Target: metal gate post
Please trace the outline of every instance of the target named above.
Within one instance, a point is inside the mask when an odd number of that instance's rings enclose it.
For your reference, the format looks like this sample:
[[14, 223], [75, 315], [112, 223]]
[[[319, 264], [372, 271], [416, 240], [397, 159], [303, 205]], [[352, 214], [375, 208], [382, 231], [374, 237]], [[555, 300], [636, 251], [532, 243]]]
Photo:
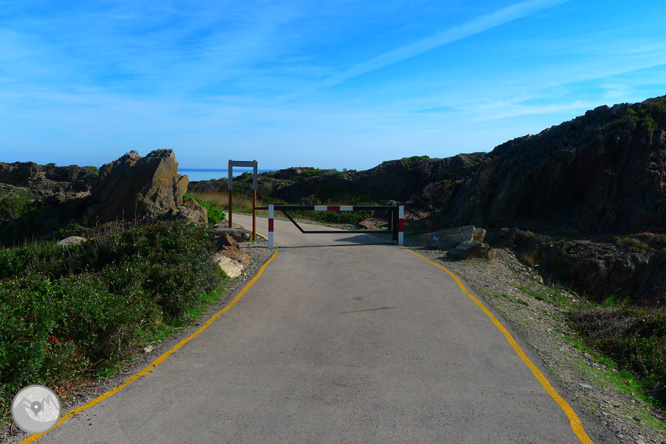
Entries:
[[229, 216], [228, 225], [229, 228], [232, 228], [232, 191], [233, 190], [229, 189], [228, 194], [228, 212]]
[[253, 207], [252, 218], [253, 216], [252, 223], [252, 240], [256, 242], [256, 216], [257, 212], [256, 208], [257, 204], [257, 189], [253, 190]]
[[398, 209], [398, 245], [403, 246], [404, 242], [404, 206], [400, 205]]
[[268, 234], [269, 248], [272, 249], [274, 248], [274, 206], [275, 205], [271, 204], [268, 207]]

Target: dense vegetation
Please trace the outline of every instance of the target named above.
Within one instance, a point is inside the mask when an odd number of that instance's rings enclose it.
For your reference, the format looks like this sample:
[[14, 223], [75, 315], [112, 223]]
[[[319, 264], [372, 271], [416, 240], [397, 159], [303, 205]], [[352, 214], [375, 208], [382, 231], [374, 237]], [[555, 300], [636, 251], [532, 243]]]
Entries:
[[28, 384], [43, 384], [61, 391], [87, 378], [111, 373], [140, 348], [189, 321], [203, 309], [202, 298], [214, 293], [224, 285], [226, 277], [213, 260], [214, 248], [205, 229], [190, 224], [161, 222], [144, 226], [114, 224], [100, 227], [83, 244], [64, 247], [52, 242], [40, 242], [16, 248], [0, 249], [0, 407], [0, 417], [7, 418], [12, 395]]

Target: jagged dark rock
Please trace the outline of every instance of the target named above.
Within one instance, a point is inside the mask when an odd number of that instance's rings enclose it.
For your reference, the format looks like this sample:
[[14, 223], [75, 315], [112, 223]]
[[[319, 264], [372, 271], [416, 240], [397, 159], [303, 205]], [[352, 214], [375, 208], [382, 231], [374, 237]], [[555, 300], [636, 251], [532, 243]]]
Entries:
[[[582, 116], [536, 135], [513, 140], [495, 148], [472, 176], [458, 190], [442, 221], [446, 225], [472, 224], [483, 226], [515, 225], [537, 231], [578, 233], [583, 234], [628, 233], [643, 231], [666, 231], [666, 212], [659, 210], [666, 206], [666, 99], [660, 98], [630, 106], [626, 104], [611, 107], [600, 107]], [[637, 117], [635, 109], [644, 117]]]
[[188, 177], [177, 173], [178, 166], [173, 150], [154, 150], [143, 158], [135, 151], [131, 151], [115, 161], [104, 165], [100, 170], [99, 179], [91, 190], [94, 205], [89, 209], [89, 213], [103, 222], [110, 221], [120, 218], [146, 220], [169, 219], [182, 219], [202, 223], [207, 223], [207, 210], [193, 200], [184, 205], [183, 197], [188, 187]]

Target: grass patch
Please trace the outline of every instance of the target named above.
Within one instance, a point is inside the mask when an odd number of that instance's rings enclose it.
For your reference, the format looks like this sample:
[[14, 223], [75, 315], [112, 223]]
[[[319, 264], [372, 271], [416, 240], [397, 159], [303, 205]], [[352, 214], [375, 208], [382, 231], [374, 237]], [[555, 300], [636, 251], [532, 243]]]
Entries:
[[[229, 207], [228, 203], [228, 193], [213, 191], [215, 192], [196, 193], [192, 193], [191, 196], [198, 199], [196, 200], [201, 201], [220, 210], [221, 211], [228, 212]], [[251, 214], [253, 210], [253, 199], [251, 195], [247, 196], [234, 190], [232, 204], [234, 213], [245, 214]], [[257, 201], [257, 206], [266, 206], [259, 198]], [[267, 215], [267, 211], [258, 211], [257, 215]]]
[[414, 226], [405, 226], [404, 231], [405, 236], [410, 236], [417, 237], [427, 233], [426, 231], [420, 228], [418, 228]]
[[191, 199], [193, 199], [203, 206], [207, 210], [208, 218], [208, 222], [211, 226], [217, 224], [225, 219], [225, 214], [221, 209], [217, 207], [215, 203], [210, 203], [200, 197], [191, 195], [190, 194], [186, 194], [182, 197], [185, 202]]
[[88, 241], [77, 246], [62, 247], [53, 242], [41, 242], [14, 248], [0, 249], [0, 352], [0, 419], [7, 419], [12, 396], [21, 388], [31, 384], [44, 384], [58, 390], [97, 375], [110, 375], [145, 345], [167, 337], [201, 311], [203, 302], [219, 296], [215, 291], [228, 280], [213, 260], [214, 247], [208, 239], [207, 229], [189, 224], [161, 222], [144, 226], [113, 224], [101, 226], [93, 233], [88, 233]]
[[637, 402], [636, 408], [622, 413], [629, 418], [638, 417], [641, 422], [649, 427], [662, 433], [666, 433], [666, 424], [654, 416], [651, 410], [663, 411], [664, 407], [663, 403], [649, 395], [650, 387], [645, 382], [632, 372], [623, 370], [612, 360], [596, 351], [583, 342], [562, 334], [561, 338], [579, 350], [587, 354], [592, 364], [581, 360], [576, 360], [575, 363], [585, 376], [589, 380], [602, 387], [611, 385], [621, 392], [628, 394]]
[[559, 287], [549, 288], [545, 291], [533, 290], [523, 286], [515, 287], [525, 294], [538, 300], [547, 302], [562, 308], [568, 308], [572, 306], [573, 302], [563, 290]]
[[[662, 309], [620, 306], [583, 305], [569, 316], [570, 325], [593, 349], [612, 359], [621, 370], [633, 373], [642, 381], [641, 386], [656, 393], [666, 393], [666, 311]], [[661, 398], [662, 407], [666, 399]]]
[[615, 243], [630, 252], [641, 253], [648, 251], [654, 251], [662, 249], [666, 244], [666, 235], [648, 232], [644, 232], [626, 236], [619, 236], [615, 237]]
[[500, 293], [490, 290], [484, 290], [483, 293], [487, 296], [495, 298], [503, 299], [512, 303], [520, 305], [529, 306], [528, 302], [509, 294], [504, 293]]
[[[296, 219], [312, 221], [327, 224], [356, 225], [367, 218], [374, 217], [374, 212], [342, 212], [322, 211], [318, 212], [312, 211], [290, 211], [289, 214]], [[221, 210], [228, 211], [228, 194], [221, 192], [192, 193], [192, 197], [204, 202]], [[253, 203], [251, 195], [243, 194], [243, 191], [238, 191], [234, 190], [232, 204], [234, 213], [243, 214], [251, 214], [253, 209]], [[270, 203], [278, 205], [286, 203], [282, 202], [268, 202], [258, 199], [257, 206], [266, 206]], [[312, 174], [322, 174], [330, 170], [317, 170], [313, 169]], [[260, 216], [267, 216], [267, 211], [261, 210], [256, 213]], [[327, 205], [339, 205], [335, 203], [327, 203]]]

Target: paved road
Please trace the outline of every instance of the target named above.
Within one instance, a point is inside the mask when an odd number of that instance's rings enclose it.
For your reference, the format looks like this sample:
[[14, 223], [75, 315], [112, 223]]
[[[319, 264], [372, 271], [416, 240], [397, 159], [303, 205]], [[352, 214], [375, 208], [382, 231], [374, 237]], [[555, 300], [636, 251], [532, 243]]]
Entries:
[[[146, 376], [40, 438], [39, 443], [465, 443], [578, 443], [567, 417], [514, 352], [500, 332], [447, 274], [398, 246], [381, 243], [361, 234], [301, 235], [287, 222], [276, 221], [275, 239], [280, 252], [258, 281], [231, 310]], [[249, 225], [249, 218], [234, 215], [234, 221]]]

